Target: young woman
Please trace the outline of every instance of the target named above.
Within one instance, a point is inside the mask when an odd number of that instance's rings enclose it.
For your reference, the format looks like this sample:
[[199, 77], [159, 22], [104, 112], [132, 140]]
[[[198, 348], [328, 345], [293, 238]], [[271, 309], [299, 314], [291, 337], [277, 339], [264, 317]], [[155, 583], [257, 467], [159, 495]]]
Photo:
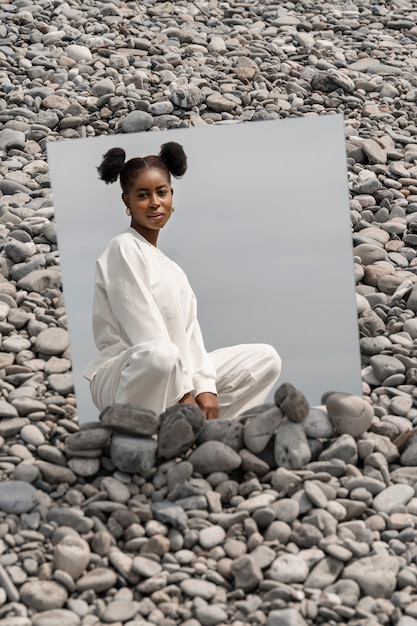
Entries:
[[99, 353], [83, 373], [89, 379], [93, 401], [100, 410], [114, 403], [138, 404], [159, 414], [176, 403], [189, 403], [198, 405], [208, 419], [237, 416], [245, 410], [263, 402], [280, 374], [281, 360], [274, 348], [264, 344], [245, 344], [206, 352], [196, 313], [196, 298], [182, 269], [157, 248], [158, 234], [174, 213], [171, 175], [180, 178], [187, 170], [187, 159], [182, 147], [173, 141], [163, 145], [159, 154], [125, 160], [125, 151], [119, 148], [108, 150], [98, 168], [100, 178], [107, 183], [115, 182], [119, 176], [126, 213], [131, 218], [130, 227], [112, 239], [97, 262], [93, 317], [93, 333]]

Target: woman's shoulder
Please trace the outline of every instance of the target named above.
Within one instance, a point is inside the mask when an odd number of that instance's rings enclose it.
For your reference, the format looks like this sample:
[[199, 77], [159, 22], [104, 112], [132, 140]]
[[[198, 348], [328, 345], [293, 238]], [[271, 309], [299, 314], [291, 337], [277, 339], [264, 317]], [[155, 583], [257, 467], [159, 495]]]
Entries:
[[144, 248], [142, 238], [135, 235], [136, 231], [132, 228], [128, 228], [117, 235], [110, 240], [100, 257], [107, 256], [110, 254], [116, 254], [124, 251], [125, 250], [139, 249], [141, 250]]

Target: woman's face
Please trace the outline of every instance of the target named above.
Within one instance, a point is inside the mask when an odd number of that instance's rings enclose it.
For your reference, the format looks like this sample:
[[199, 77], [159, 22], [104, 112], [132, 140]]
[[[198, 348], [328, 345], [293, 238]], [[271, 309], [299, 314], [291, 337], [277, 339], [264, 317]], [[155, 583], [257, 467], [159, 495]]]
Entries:
[[159, 230], [165, 225], [171, 216], [172, 210], [173, 191], [166, 175], [163, 171], [155, 168], [150, 168], [145, 170], [137, 177], [127, 193], [122, 193], [122, 198], [126, 206], [131, 211], [131, 226], [151, 243], [156, 246]]

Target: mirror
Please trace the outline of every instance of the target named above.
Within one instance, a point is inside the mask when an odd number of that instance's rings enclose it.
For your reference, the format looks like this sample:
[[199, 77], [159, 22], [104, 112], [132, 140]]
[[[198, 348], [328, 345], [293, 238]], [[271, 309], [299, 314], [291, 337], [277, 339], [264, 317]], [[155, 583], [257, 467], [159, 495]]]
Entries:
[[361, 395], [360, 358], [355, 294], [343, 119], [339, 114], [249, 123], [214, 125], [200, 128], [105, 136], [48, 143], [48, 153], [57, 226], [79, 419], [80, 423], [98, 419], [98, 411], [91, 401], [88, 384], [81, 373], [96, 352], [91, 329], [95, 261], [111, 238], [129, 226], [118, 182], [108, 186], [98, 179], [96, 168], [105, 152], [112, 147], [123, 147], [128, 158], [158, 153], [161, 145], [169, 140], [181, 143], [188, 157], [188, 170], [181, 180], [173, 179], [175, 213], [159, 235], [158, 246], [184, 269], [197, 296], [199, 319], [207, 350], [239, 343], [262, 342], [273, 344], [283, 359], [283, 368], [279, 382], [291, 382], [303, 392], [311, 405], [319, 404], [323, 391], [334, 390]]

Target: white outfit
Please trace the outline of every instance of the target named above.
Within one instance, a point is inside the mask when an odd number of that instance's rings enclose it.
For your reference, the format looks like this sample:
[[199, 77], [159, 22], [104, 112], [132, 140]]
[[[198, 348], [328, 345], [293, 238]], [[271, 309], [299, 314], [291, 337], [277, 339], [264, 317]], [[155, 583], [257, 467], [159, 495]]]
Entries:
[[101, 353], [85, 368], [84, 375], [89, 381], [94, 404], [101, 410], [114, 403], [132, 403], [153, 410], [158, 414], [176, 403], [188, 392], [196, 396], [203, 392], [217, 393], [221, 417], [235, 416], [245, 410], [263, 402], [279, 375], [281, 366], [281, 359], [272, 347], [262, 344], [248, 344], [217, 350], [208, 354], [205, 349], [196, 313], [196, 298], [182, 269], [131, 227], [113, 239], [96, 263], [96, 278], [93, 313], [93, 329], [96, 346]]

